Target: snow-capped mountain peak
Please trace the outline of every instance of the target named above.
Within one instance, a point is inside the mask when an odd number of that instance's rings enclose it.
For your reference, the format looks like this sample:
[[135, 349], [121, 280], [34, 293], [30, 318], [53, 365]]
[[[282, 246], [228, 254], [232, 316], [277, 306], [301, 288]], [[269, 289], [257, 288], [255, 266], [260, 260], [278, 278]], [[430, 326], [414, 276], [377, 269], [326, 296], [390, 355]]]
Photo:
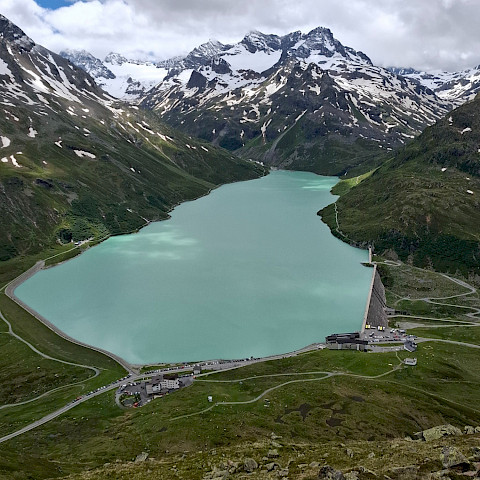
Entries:
[[211, 39], [209, 41], [201, 45], [190, 52], [190, 56], [195, 56], [214, 57], [224, 49], [225, 45], [218, 41], [219, 40]]
[[114, 65], [118, 65], [120, 66], [128, 62], [127, 58], [122, 55], [118, 53], [112, 52], [110, 52], [104, 59], [105, 63], [108, 63]]
[[185, 131], [257, 160], [284, 167], [291, 166], [338, 174], [341, 170], [328, 170], [332, 155], [340, 155], [352, 149], [356, 152], [351, 158], [345, 156], [345, 169], [351, 168], [360, 161], [354, 155], [364, 158], [372, 153], [392, 148], [411, 138], [446, 112], [451, 104], [438, 98], [431, 90], [375, 65], [366, 55], [340, 43], [328, 28], [319, 27], [307, 33], [295, 32], [283, 36], [269, 35], [256, 31], [249, 32], [238, 44], [224, 46], [212, 55], [208, 53], [191, 61], [190, 54], [176, 64], [164, 81], [148, 92], [141, 102], [143, 106], [154, 109], [168, 122]]
[[61, 56], [67, 59], [88, 73], [94, 78], [98, 80], [101, 84], [103, 82], [99, 79], [114, 79], [115, 75], [103, 64], [101, 60], [95, 57], [85, 50], [72, 50], [68, 49], [60, 52]]
[[268, 35], [263, 33], [256, 30], [253, 30], [244, 37], [240, 43], [242, 45], [251, 53], [255, 53], [259, 51], [270, 53], [281, 49], [281, 38], [276, 35]]

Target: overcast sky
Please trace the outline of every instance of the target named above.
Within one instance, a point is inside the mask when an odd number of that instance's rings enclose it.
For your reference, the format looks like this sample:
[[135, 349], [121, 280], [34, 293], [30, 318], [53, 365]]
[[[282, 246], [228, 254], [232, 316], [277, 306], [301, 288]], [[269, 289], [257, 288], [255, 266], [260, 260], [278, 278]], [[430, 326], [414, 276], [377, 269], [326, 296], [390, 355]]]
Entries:
[[250, 30], [259, 30], [265, 33], [283, 34], [297, 30], [308, 31], [318, 26], [328, 27], [342, 44], [365, 52], [376, 64], [384, 66], [409, 66], [426, 70], [440, 69], [453, 71], [480, 65], [480, 0], [211, 0], [0, 0], [0, 12], [22, 28], [33, 40], [56, 52], [66, 48], [85, 49], [101, 59], [112, 50], [131, 58], [163, 59], [184, 54], [212, 37], [224, 43], [238, 42]]

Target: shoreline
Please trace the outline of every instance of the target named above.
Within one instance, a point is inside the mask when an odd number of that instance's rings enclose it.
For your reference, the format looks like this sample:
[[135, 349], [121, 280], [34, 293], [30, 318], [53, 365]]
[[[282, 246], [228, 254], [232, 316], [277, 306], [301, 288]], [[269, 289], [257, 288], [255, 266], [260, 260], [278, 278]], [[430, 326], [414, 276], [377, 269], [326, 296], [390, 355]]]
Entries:
[[136, 373], [134, 366], [119, 356], [113, 353], [103, 349], [80, 341], [68, 335], [28, 305], [19, 299], [15, 294], [15, 289], [45, 267], [45, 260], [40, 260], [32, 267], [14, 279], [4, 287], [5, 295], [23, 309], [60, 337], [72, 343], [98, 352], [107, 356], [126, 369], [128, 373]]
[[[13, 280], [4, 287], [5, 295], [17, 304], [21, 308], [27, 312], [60, 337], [72, 343], [98, 352], [107, 356], [117, 362], [130, 373], [135, 374], [140, 374], [139, 369], [155, 364], [151, 362], [142, 364], [130, 363], [118, 355], [109, 351], [80, 341], [70, 336], [57, 327], [43, 316], [21, 300], [15, 294], [15, 289], [45, 267], [45, 260], [40, 260], [32, 267]], [[294, 356], [311, 351], [321, 349], [325, 342], [314, 342], [303, 347], [291, 351], [260, 357], [254, 357], [247, 362], [256, 363], [284, 358]], [[172, 364], [182, 364], [214, 362], [224, 363], [237, 362], [242, 362], [246, 359], [227, 359], [218, 358], [214, 359], [203, 359], [195, 361], [187, 360], [183, 362], [175, 362]], [[157, 362], [158, 365], [166, 362]]]
[[[113, 236], [131, 235], [139, 232], [144, 228], [155, 222], [159, 222], [167, 220], [171, 218], [170, 214], [175, 208], [184, 203], [194, 201], [208, 195], [213, 191], [225, 185], [239, 182], [231, 182], [219, 185], [210, 188], [206, 193], [194, 198], [178, 202], [171, 207], [167, 212], [167, 217], [162, 219], [154, 220], [148, 220], [142, 217], [147, 223], [129, 232], [112, 235], [108, 235], [96, 241], [95, 245], [82, 250], [77, 247], [71, 249], [39, 261], [33, 266], [4, 286], [5, 294], [21, 308], [30, 314], [44, 325], [62, 338], [72, 343], [98, 352], [104, 354], [118, 363], [130, 373], [136, 373], [142, 368], [149, 365], [165, 363], [160, 361], [156, 362], [150, 362], [141, 364], [131, 363], [114, 353], [99, 347], [94, 346], [76, 339], [67, 334], [15, 295], [15, 289], [41, 270], [51, 268], [64, 263], [75, 258], [83, 253], [90, 248], [99, 245]], [[290, 356], [321, 348], [324, 342], [315, 342], [292, 351], [279, 353], [261, 357], [255, 357], [255, 362], [273, 360]], [[45, 262], [57, 256], [63, 255], [77, 248], [80, 252], [72, 257], [51, 265], [46, 266]], [[368, 312], [376, 266], [375, 266], [372, 277], [372, 281], [368, 293], [365, 313], [361, 327], [361, 331], [363, 331]], [[198, 360], [194, 363], [213, 362], [229, 362], [243, 360], [241, 359], [216, 359], [204, 359]], [[243, 180], [244, 181], [256, 180], [267, 176], [270, 172], [269, 170], [266, 174], [253, 179]], [[181, 362], [174, 362], [175, 364], [190, 363], [194, 362], [186, 360]], [[361, 250], [365, 250], [357, 246], [353, 246]], [[369, 255], [369, 261], [371, 257], [371, 249]]]

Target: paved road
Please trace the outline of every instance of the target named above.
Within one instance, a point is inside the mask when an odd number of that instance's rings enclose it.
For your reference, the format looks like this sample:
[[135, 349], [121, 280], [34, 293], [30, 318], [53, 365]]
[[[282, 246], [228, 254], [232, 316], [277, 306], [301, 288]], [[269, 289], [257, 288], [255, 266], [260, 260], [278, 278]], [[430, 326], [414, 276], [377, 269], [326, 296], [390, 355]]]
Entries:
[[[106, 392], [117, 389], [121, 386], [126, 383], [126, 379], [121, 379], [92, 393], [81, 396], [78, 400], [74, 401], [13, 433], [0, 437], [0, 443], [2, 443], [32, 430], [60, 416], [80, 404]], [[223, 361], [201, 362], [200, 365], [210, 370], [221, 371], [227, 371], [256, 363], [294, 356], [309, 351], [318, 349], [318, 344], [313, 344], [300, 350], [282, 355], [276, 355], [269, 357], [237, 361]], [[184, 373], [187, 367], [181, 366], [177, 367], [155, 370], [155, 374], [162, 373]], [[128, 382], [133, 382], [151, 376], [151, 372], [146, 374], [131, 374], [128, 378]], [[47, 356], [46, 358], [52, 358]]]
[[70, 403], [61, 408], [30, 424], [17, 431], [7, 435], [0, 438], [0, 443], [2, 443], [25, 433], [34, 429], [58, 417], [73, 408], [79, 404], [91, 399], [108, 391], [119, 387], [122, 383], [122, 381], [118, 381], [111, 385], [89, 395], [85, 395], [78, 400]]
[[28, 346], [30, 349], [42, 357], [46, 359], [65, 364], [84, 368], [92, 370], [95, 374], [91, 379], [99, 375], [100, 371], [99, 369], [93, 366], [86, 365], [70, 362], [55, 358], [43, 353], [30, 343], [25, 340], [14, 332], [10, 323], [4, 316], [0, 310], [0, 318], [7, 324], [8, 328], [8, 332], [9, 334]]

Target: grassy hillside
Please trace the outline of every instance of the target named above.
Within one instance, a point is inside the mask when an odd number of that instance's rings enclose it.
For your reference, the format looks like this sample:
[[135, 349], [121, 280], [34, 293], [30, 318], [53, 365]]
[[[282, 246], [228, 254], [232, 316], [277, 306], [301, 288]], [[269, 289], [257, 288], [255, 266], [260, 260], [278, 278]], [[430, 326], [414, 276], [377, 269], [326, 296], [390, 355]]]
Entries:
[[[37, 252], [57, 242], [79, 241], [94, 236], [102, 236], [135, 230], [150, 220], [166, 218], [169, 210], [177, 203], [203, 195], [221, 183], [257, 177], [262, 173], [260, 169], [244, 162], [217, 148], [201, 144], [158, 123], [152, 115], [134, 110], [119, 110], [115, 118], [109, 118], [109, 110], [90, 112], [88, 118], [72, 117], [66, 113], [58, 113], [54, 118], [36, 119], [34, 126], [38, 133], [35, 138], [28, 138], [30, 111], [17, 108], [14, 113], [19, 120], [12, 123], [3, 116], [0, 120], [0, 132], [12, 142], [7, 148], [0, 149], [0, 154], [8, 161], [13, 154], [21, 167], [16, 167], [10, 162], [0, 162], [0, 262], [21, 254]], [[79, 157], [76, 151], [90, 154]]]
[[403, 260], [409, 259], [419, 266], [432, 266], [438, 270], [454, 272], [458, 270], [465, 274], [469, 272], [480, 273], [480, 97], [455, 110], [433, 126], [426, 129], [420, 136], [380, 167], [370, 176], [351, 188], [336, 202], [338, 214], [338, 227], [335, 218], [335, 207], [331, 205], [319, 212], [334, 234], [342, 237], [337, 228], [343, 233], [343, 238], [354, 243], [374, 245], [377, 252], [392, 250]]
[[[217, 451], [229, 458], [252, 456], [258, 461], [268, 454], [271, 433], [281, 437], [285, 448], [275, 447], [287, 456], [301, 446], [301, 450], [317, 449], [321, 444], [327, 452], [341, 444], [356, 449], [357, 457], [353, 462], [343, 454], [330, 459], [337, 464], [349, 462], [353, 466], [383, 442], [411, 435], [418, 430], [449, 422], [459, 426], [480, 424], [480, 412], [473, 406], [477, 404], [480, 365], [476, 350], [457, 346], [431, 343], [422, 345], [417, 353], [419, 365], [416, 369], [402, 368], [380, 378], [367, 378], [390, 371], [400, 362], [395, 354], [365, 354], [358, 352], [316, 352], [296, 358], [241, 369], [235, 372], [209, 376], [204, 380], [220, 380], [224, 382], [195, 382], [192, 387], [155, 401], [142, 409], [124, 412], [116, 407], [111, 393], [78, 406], [58, 420], [3, 444], [0, 462], [0, 478], [14, 478], [12, 471], [31, 473], [33, 478], [56, 478], [106, 463], [111, 464], [103, 472], [87, 478], [116, 478], [116, 469], [145, 451], [168, 467], [161, 478], [171, 478], [168, 471], [176, 461], [183, 472], [182, 478], [201, 479], [218, 459], [213, 452]], [[249, 404], [217, 406], [212, 410], [202, 413], [209, 405], [206, 397], [213, 394], [215, 401], [249, 401], [271, 387], [278, 387], [257, 401]], [[340, 375], [326, 379], [322, 371], [334, 371]], [[198, 464], [197, 452], [205, 452]], [[323, 459], [307, 457], [309, 462]], [[136, 478], [147, 478], [144, 473]]]

